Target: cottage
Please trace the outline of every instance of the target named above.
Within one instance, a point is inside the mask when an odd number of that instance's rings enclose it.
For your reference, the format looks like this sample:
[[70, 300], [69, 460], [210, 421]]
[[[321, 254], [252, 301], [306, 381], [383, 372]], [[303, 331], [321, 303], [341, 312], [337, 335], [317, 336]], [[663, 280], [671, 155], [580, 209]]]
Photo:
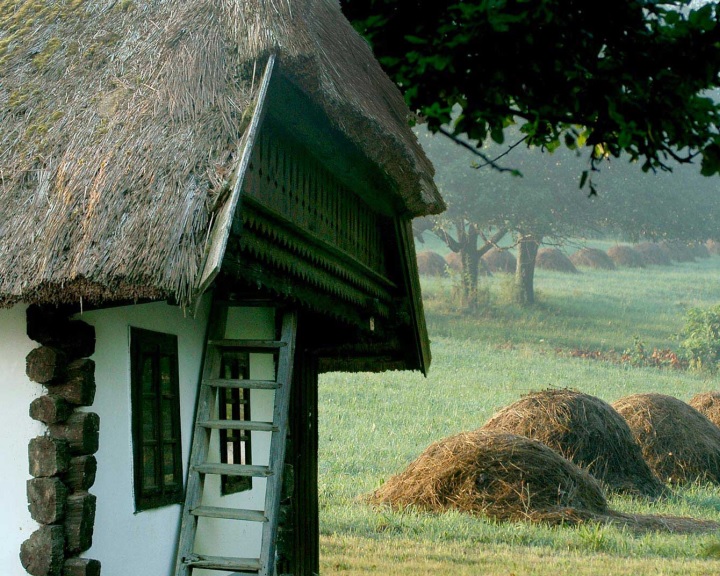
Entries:
[[444, 205], [432, 181], [433, 170], [408, 127], [403, 99], [342, 15], [335, 0], [0, 0], [0, 395], [0, 440], [5, 471], [0, 478], [0, 570], [9, 576], [92, 575], [315, 574], [318, 570], [317, 450], [317, 377], [322, 371], [428, 370], [430, 355], [421, 302], [410, 222], [413, 217], [442, 211]]

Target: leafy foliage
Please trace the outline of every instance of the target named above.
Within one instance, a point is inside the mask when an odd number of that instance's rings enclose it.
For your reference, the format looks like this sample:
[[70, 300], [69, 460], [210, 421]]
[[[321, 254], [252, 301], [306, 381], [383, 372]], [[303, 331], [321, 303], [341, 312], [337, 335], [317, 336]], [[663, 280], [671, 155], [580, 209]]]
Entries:
[[681, 335], [682, 339], [680, 347], [692, 367], [699, 370], [707, 371], [714, 374], [720, 367], [720, 304], [708, 309], [694, 308], [688, 311], [685, 326]]
[[[563, 145], [571, 149], [588, 148], [594, 160], [625, 153], [645, 170], [669, 168], [669, 160], [688, 162], [700, 154], [704, 176], [720, 172], [720, 105], [708, 92], [717, 87], [720, 68], [720, 5], [714, 2], [702, 4], [688, 0], [609, 0], [600, 3], [583, 0], [455, 0], [448, 3], [430, 0], [340, 0], [347, 16], [368, 40], [386, 70], [404, 92], [407, 104], [425, 118], [431, 130], [466, 136], [480, 145], [489, 138], [502, 144], [506, 127], [518, 121], [528, 143], [552, 151]], [[459, 105], [463, 113], [454, 119], [453, 108]]]

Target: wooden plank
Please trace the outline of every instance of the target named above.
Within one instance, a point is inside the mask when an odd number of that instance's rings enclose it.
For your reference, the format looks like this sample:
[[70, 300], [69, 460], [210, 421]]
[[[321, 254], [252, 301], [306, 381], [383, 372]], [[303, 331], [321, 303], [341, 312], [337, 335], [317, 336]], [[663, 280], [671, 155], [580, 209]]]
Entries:
[[216, 379], [208, 379], [203, 382], [207, 385], [218, 388], [234, 388], [257, 389], [275, 390], [279, 386], [277, 382], [268, 380], [231, 379]]
[[232, 339], [217, 339], [209, 341], [209, 344], [215, 346], [223, 348], [237, 348], [245, 350], [277, 350], [287, 345], [286, 343], [277, 341], [267, 340]]
[[254, 466], [234, 464], [208, 463], [191, 466], [193, 470], [201, 474], [208, 474], [232, 476], [236, 476], [267, 477], [273, 475], [271, 468], [267, 466]]
[[260, 568], [260, 564], [258, 560], [253, 558], [247, 558], [227, 557], [198, 555], [194, 554], [187, 560], [187, 565], [195, 568], [199, 568], [221, 570], [228, 570], [257, 572]]
[[257, 136], [265, 113], [268, 90], [275, 62], [275, 55], [271, 54], [268, 59], [258, 93], [251, 121], [245, 132], [239, 148], [240, 157], [235, 174], [235, 178], [231, 192], [225, 203], [217, 213], [206, 251], [206, 257], [195, 293], [195, 298], [197, 302], [201, 295], [205, 292], [219, 272], [222, 264], [235, 213], [239, 203], [243, 184]]
[[246, 521], [257, 522], [267, 522], [268, 520], [264, 512], [256, 510], [240, 509], [206, 506], [200, 506], [190, 511], [193, 515], [201, 517], [208, 517]]
[[272, 423], [268, 422], [233, 420], [209, 420], [197, 422], [197, 425], [204, 428], [214, 429], [235, 430], [261, 431], [268, 432], [273, 432], [279, 430]]

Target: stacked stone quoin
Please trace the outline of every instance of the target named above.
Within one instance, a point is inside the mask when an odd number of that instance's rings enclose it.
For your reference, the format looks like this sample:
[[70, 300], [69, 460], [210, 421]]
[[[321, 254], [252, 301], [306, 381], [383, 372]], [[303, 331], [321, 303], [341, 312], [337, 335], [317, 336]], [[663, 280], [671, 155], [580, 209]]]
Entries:
[[95, 332], [93, 327], [81, 321], [69, 319], [68, 315], [57, 309], [32, 306], [27, 310], [27, 335], [41, 345], [29, 353], [26, 359], [26, 372], [29, 378], [45, 387], [46, 393], [31, 402], [29, 413], [31, 417], [47, 425], [47, 434], [31, 440], [29, 444], [29, 469], [32, 477], [27, 484], [27, 493], [31, 517], [41, 525], [21, 546], [20, 557], [24, 569], [33, 576], [100, 576], [100, 564], [97, 560], [78, 558], [79, 554], [91, 547], [97, 498], [87, 491], [94, 485], [97, 464], [94, 454], [98, 450], [99, 432], [99, 416], [95, 413], [77, 409], [92, 405], [95, 394], [94, 362], [90, 359], [95, 347]]

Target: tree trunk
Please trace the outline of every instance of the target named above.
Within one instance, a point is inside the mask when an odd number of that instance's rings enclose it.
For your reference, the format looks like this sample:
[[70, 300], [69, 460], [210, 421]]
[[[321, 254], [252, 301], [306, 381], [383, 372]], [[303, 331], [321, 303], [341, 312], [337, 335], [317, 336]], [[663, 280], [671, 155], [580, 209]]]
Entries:
[[518, 243], [518, 254], [516, 266], [515, 280], [513, 297], [515, 302], [521, 305], [533, 305], [535, 301], [534, 288], [534, 274], [537, 252], [542, 239], [529, 235], [522, 235]]
[[465, 233], [460, 251], [462, 267], [461, 280], [461, 305], [463, 309], [469, 312], [474, 312], [478, 306], [478, 270], [480, 257], [477, 248], [478, 231], [472, 224]]

